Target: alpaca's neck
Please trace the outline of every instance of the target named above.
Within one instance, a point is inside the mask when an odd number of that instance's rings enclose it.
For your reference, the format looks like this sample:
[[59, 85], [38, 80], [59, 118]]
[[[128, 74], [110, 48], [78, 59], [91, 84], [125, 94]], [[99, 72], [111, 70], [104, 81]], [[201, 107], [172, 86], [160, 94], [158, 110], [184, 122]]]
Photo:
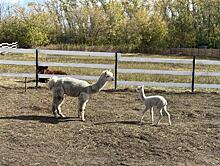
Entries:
[[91, 93], [94, 94], [92, 93], [97, 93], [105, 86], [106, 82], [103, 78], [102, 80], [102, 76], [101, 76], [96, 83], [91, 85], [90, 88]]
[[140, 97], [142, 101], [143, 99], [143, 102], [146, 97], [144, 91], [143, 87], [140, 91]]

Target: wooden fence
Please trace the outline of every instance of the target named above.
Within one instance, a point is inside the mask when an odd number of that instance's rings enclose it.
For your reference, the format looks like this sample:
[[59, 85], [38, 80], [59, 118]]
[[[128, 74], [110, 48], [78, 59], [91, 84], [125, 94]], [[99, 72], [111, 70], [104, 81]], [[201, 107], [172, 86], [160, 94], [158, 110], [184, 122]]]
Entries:
[[195, 56], [197, 57], [204, 56], [212, 58], [220, 58], [220, 49], [203, 48], [172, 48], [168, 49], [150, 49], [143, 51], [148, 54], [152, 54], [169, 55], [173, 55], [171, 54], [178, 55]]
[[[24, 49], [18, 49], [0, 48], [0, 51], [5, 51], [15, 53], [32, 54], [36, 54], [36, 61], [22, 61], [4, 60], [0, 60], [0, 64], [5, 65], [30, 65], [36, 67], [36, 73], [0, 73], [0, 76], [15, 77], [31, 77], [36, 78], [36, 86], [38, 86], [38, 78], [49, 78], [53, 75], [45, 74], [38, 74], [37, 71], [38, 66], [55, 66], [89, 68], [113, 69], [115, 73], [115, 89], [118, 85], [129, 86], [135, 86], [142, 85], [154, 87], [178, 87], [191, 88], [193, 92], [194, 88], [220, 88], [220, 84], [197, 84], [193, 81], [195, 76], [220, 76], [220, 72], [195, 72], [195, 64], [210, 65], [220, 65], [220, 61], [208, 60], [183, 59], [173, 59], [151, 58], [129, 57], [122, 57], [120, 53], [116, 52], [94, 52], [72, 51], [48, 50]], [[42, 62], [38, 61], [38, 54], [66, 55], [73, 56], [85, 56], [89, 57], [92, 56], [111, 57], [115, 59], [115, 64], [96, 64], [68, 63]], [[150, 82], [130, 81], [118, 80], [117, 77], [118, 73], [125, 74], [125, 73], [134, 74], [139, 73], [143, 74], [164, 75], [171, 75], [188, 76], [192, 76], [192, 83], [161, 82]], [[137, 69], [133, 69], [119, 68], [118, 64], [122, 62], [132, 63], [136, 62], [147, 63], [165, 63], [192, 64], [192, 71], [184, 71], [162, 70], [153, 70]], [[85, 80], [97, 80], [99, 76], [70, 75], [68, 76], [72, 77]], [[61, 74], [60, 77], [64, 77]]]

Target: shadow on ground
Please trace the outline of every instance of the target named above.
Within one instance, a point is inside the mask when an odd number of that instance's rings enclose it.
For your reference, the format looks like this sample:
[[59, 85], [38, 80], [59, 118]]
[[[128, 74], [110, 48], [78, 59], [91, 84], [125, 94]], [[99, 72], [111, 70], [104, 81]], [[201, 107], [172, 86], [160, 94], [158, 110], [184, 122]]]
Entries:
[[95, 125], [99, 125], [112, 124], [125, 124], [138, 125], [140, 124], [139, 121], [135, 121], [127, 120], [129, 121], [124, 120], [126, 121], [116, 121], [102, 122], [95, 123]]
[[60, 118], [58, 119], [50, 116], [46, 116], [32, 115], [21, 115], [19, 116], [12, 116], [4, 117], [0, 117], [0, 120], [6, 119], [9, 120], [15, 120], [30, 121], [39, 121], [41, 123], [47, 123], [56, 124], [64, 122], [75, 121], [81, 121], [78, 119], [75, 118], [77, 117], [70, 117]]

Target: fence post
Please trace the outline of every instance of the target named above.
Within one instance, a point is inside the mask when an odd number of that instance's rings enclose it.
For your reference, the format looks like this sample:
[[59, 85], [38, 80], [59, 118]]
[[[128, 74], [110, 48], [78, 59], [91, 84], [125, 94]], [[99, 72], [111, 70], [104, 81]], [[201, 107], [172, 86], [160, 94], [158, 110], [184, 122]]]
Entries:
[[118, 51], [116, 51], [115, 54], [115, 74], [114, 72], [115, 76], [115, 91], [117, 88], [117, 76], [118, 62]]
[[38, 50], [36, 48], [36, 87], [38, 87], [38, 82], [39, 78], [38, 73], [38, 66], [39, 68], [38, 61]]
[[218, 53], [220, 58], [220, 48], [218, 48]]
[[27, 90], [27, 77], [25, 77], [25, 93]]
[[192, 88], [191, 86], [192, 90], [191, 88], [192, 92], [194, 92], [195, 80], [195, 56], [193, 56], [193, 63], [192, 76]]

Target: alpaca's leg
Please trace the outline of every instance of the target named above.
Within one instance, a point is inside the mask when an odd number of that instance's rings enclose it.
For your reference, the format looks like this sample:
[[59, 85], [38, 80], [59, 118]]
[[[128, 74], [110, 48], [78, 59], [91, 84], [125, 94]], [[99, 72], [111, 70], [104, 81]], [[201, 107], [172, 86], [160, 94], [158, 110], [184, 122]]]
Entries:
[[61, 111], [61, 108], [60, 107], [63, 101], [64, 97], [64, 92], [62, 88], [57, 89], [59, 88], [57, 88], [53, 93], [53, 98], [52, 111], [54, 115], [56, 118], [63, 117], [64, 117], [64, 116]]
[[89, 95], [85, 93], [81, 93], [79, 97], [79, 103], [78, 108], [79, 106], [78, 111], [78, 116], [80, 117], [81, 114], [82, 121], [85, 121], [85, 116], [84, 118], [85, 112], [85, 108], [87, 103], [89, 99]]
[[87, 99], [82, 105], [82, 109], [81, 113], [82, 121], [85, 121], [85, 116], [84, 118], [85, 112], [85, 108], [88, 101]]
[[161, 120], [163, 116], [163, 112], [162, 114], [163, 109], [163, 107], [160, 111], [159, 117], [157, 122], [156, 125], [158, 125]]
[[63, 117], [64, 117], [64, 116], [61, 111], [61, 108], [60, 108], [63, 102], [64, 97], [63, 99], [63, 97], [58, 97], [53, 99], [52, 110], [53, 113], [56, 118]]
[[79, 111], [78, 111], [81, 115], [82, 122], [83, 121], [85, 121], [85, 116], [84, 118], [85, 112], [85, 108], [88, 101], [87, 99], [86, 101], [80, 102], [82, 101], [79, 102], [80, 106], [79, 107]]
[[79, 98], [78, 103], [78, 118], [81, 118], [81, 104], [79, 103], [81, 103]]
[[79, 96], [78, 101], [78, 118], [82, 118], [81, 114], [82, 110], [82, 107], [84, 100], [82, 100]]
[[53, 103], [52, 105], [52, 109], [53, 115], [57, 118], [59, 118], [59, 116], [57, 112], [57, 108], [56, 104]]
[[66, 117], [62, 114], [61, 109], [61, 105], [62, 105], [64, 101], [64, 97], [62, 97], [62, 99], [60, 100], [62, 100], [60, 104], [59, 104], [57, 108], [57, 112], [60, 116], [61, 117]]
[[152, 106], [150, 110], [151, 119], [151, 123], [153, 126], [154, 122], [154, 113], [153, 108]]
[[168, 113], [167, 109], [165, 105], [163, 109], [165, 111], [168, 117], [169, 123], [169, 125], [171, 125], [171, 121], [169, 111]]

